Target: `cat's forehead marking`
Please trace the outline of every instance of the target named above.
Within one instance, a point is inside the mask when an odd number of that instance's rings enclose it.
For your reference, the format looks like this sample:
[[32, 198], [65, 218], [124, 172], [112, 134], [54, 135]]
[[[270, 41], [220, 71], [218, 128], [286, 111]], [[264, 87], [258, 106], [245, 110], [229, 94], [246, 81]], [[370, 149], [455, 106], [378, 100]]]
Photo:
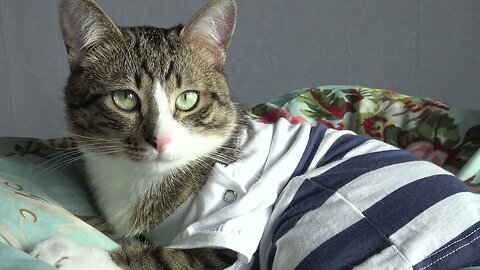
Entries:
[[156, 80], [154, 84], [153, 93], [154, 91], [155, 106], [157, 106], [159, 114], [162, 115], [162, 114], [166, 114], [170, 115], [169, 101], [164, 88], [160, 82], [161, 81]]
[[153, 93], [154, 100], [153, 104], [156, 108], [158, 112], [156, 119], [153, 119], [154, 123], [155, 131], [153, 135], [158, 138], [166, 135], [170, 133], [174, 127], [174, 119], [171, 112], [169, 99], [165, 90], [160, 81], [156, 80], [154, 84]]

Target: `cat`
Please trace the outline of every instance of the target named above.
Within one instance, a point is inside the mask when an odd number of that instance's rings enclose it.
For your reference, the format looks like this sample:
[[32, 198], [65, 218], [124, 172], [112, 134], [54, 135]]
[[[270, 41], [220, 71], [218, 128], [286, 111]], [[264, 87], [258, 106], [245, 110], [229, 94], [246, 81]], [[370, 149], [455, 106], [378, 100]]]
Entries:
[[[246, 120], [244, 111], [232, 101], [223, 71], [228, 47], [236, 24], [236, 4], [234, 0], [211, 0], [186, 24], [167, 29], [148, 27], [118, 27], [93, 0], [61, 0], [59, 11], [60, 24], [71, 72], [65, 89], [66, 117], [70, 128], [84, 157], [94, 198], [99, 211], [112, 227], [117, 237], [129, 239], [141, 236], [147, 240], [126, 241], [117, 249], [108, 251], [75, 243], [59, 235], [48, 238], [34, 246], [31, 255], [60, 269], [332, 269], [342, 268], [377, 269], [445, 268], [467, 266], [480, 262], [474, 257], [459, 260], [464, 252], [471, 252], [477, 231], [474, 225], [480, 222], [479, 198], [448, 172], [385, 143], [357, 136], [349, 131], [338, 131], [306, 124], [292, 125], [287, 120], [280, 120], [272, 126]], [[471, 240], [467, 248], [457, 246]], [[453, 211], [460, 203], [463, 212]]]
[[[85, 157], [95, 199], [98, 207], [118, 236], [133, 236], [141, 234], [167, 217], [186, 200], [199, 192], [216, 162], [230, 164], [240, 158], [242, 145], [247, 142], [251, 129], [249, 122], [243, 117], [244, 113], [231, 100], [223, 72], [226, 51], [235, 27], [236, 2], [228, 0], [211, 1], [204, 7], [184, 26], [180, 25], [169, 29], [162, 29], [151, 27], [117, 27], [95, 2], [88, 0], [61, 0], [59, 11], [59, 20], [68, 55], [71, 72], [65, 90], [66, 113], [70, 131], [75, 134], [79, 146]], [[232, 263], [232, 252], [210, 249], [188, 251], [183, 257], [192, 257], [193, 264], [192, 269], [222, 269]], [[143, 244], [112, 254], [114, 260], [125, 260], [123, 253], [145, 255], [151, 253]], [[167, 261], [177, 260], [178, 256], [174, 253], [164, 255]], [[158, 269], [154, 265], [141, 269]], [[181, 269], [188, 269], [177, 261]]]

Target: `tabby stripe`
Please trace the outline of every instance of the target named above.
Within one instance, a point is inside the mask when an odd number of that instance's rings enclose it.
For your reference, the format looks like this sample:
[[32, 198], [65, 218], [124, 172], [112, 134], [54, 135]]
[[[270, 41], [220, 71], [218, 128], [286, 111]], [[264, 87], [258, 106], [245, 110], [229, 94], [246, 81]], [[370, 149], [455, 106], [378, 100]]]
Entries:
[[142, 77], [139, 73], [138, 73], [135, 73], [134, 77], [136, 86], [139, 90], [141, 88], [142, 80], [141, 76]]
[[223, 107], [228, 105], [227, 104], [218, 94], [219, 93], [214, 92], [211, 92], [210, 95], [212, 99], [216, 101], [219, 105]]
[[143, 61], [141, 65], [141, 67], [146, 75], [147, 75], [152, 82], [155, 81], [155, 76], [153, 72], [148, 68], [148, 65], [146, 61]]
[[141, 37], [135, 32], [131, 32], [131, 34], [133, 37], [134, 41], [133, 50], [139, 54], [140, 54], [140, 47], [141, 43], [140, 41]]
[[182, 84], [182, 78], [180, 74], [178, 72], [175, 76], [175, 79], [177, 88], [181, 88]]
[[[77, 106], [81, 108], [86, 108], [90, 106], [95, 103], [98, 99], [106, 95], [103, 94], [96, 94], [89, 96], [85, 101], [77, 105], [76, 103], [74, 106], [71, 107], [77, 107]], [[72, 105], [74, 104], [69, 104]]]
[[[166, 270], [173, 270], [173, 269], [168, 262], [167, 256], [166, 256], [163, 248], [160, 248], [160, 252], [156, 253], [158, 251], [154, 250], [151, 252], [151, 256], [154, 258], [157, 263], [158, 266], [160, 266], [159, 269]], [[148, 252], [148, 249], [147, 250]]]
[[164, 75], [165, 81], [168, 81], [172, 75], [174, 64], [173, 66], [173, 61], [170, 61], [167, 68], [165, 73]]

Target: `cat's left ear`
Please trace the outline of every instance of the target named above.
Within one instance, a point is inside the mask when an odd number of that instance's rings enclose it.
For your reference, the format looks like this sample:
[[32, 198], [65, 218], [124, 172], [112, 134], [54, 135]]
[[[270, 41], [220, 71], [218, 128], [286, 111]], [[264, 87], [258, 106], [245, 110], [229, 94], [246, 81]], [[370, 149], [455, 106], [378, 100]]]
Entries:
[[236, 21], [237, 7], [234, 0], [211, 0], [208, 4], [198, 11], [194, 17], [190, 20], [182, 30], [182, 34], [188, 41], [191, 44], [197, 48], [205, 51], [210, 56], [211, 56], [215, 64], [220, 67], [223, 67], [226, 56], [226, 51], [231, 40], [235, 27]]

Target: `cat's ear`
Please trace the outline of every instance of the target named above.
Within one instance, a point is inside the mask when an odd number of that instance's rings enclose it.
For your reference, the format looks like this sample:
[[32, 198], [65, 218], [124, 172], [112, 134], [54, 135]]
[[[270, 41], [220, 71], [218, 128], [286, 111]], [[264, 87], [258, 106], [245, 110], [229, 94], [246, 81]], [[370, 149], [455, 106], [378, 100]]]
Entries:
[[225, 61], [226, 51], [232, 37], [235, 27], [237, 10], [235, 0], [211, 0], [208, 4], [198, 11], [194, 17], [186, 24], [182, 31], [182, 35], [193, 45], [207, 52], [213, 59], [216, 65], [223, 66]]
[[113, 38], [122, 34], [120, 30], [98, 5], [92, 0], [61, 0], [59, 7], [59, 21], [63, 37], [69, 57], [70, 64], [73, 64], [82, 59], [86, 52], [100, 42], [103, 38]]

